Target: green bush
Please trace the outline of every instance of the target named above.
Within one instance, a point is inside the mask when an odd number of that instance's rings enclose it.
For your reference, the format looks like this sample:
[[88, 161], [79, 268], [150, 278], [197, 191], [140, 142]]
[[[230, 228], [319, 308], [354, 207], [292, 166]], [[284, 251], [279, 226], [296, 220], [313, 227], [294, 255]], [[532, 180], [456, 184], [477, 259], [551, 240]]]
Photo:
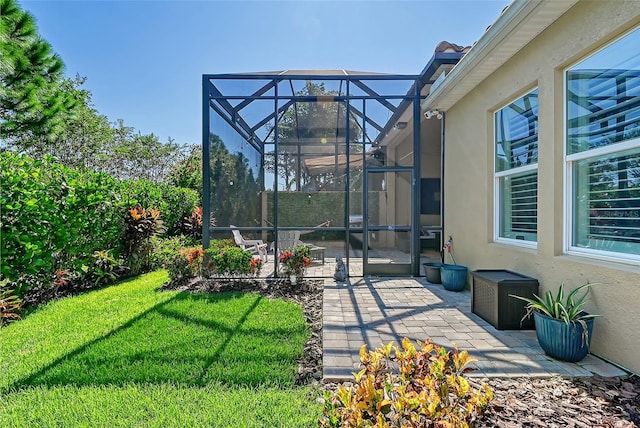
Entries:
[[2, 264], [1, 277], [20, 284], [22, 276], [28, 275], [45, 281], [52, 271], [64, 268], [79, 271], [85, 258], [95, 251], [109, 247], [121, 240], [122, 226], [122, 205], [117, 196], [118, 181], [105, 174], [83, 173], [56, 164], [50, 156], [41, 161], [3, 151], [0, 155], [0, 204], [3, 208], [0, 214], [2, 245]]
[[237, 247], [233, 239], [217, 239], [215, 240], [211, 240], [210, 242], [209, 249], [213, 251], [214, 250], [219, 250], [233, 247]]
[[360, 351], [361, 362], [364, 367], [355, 377], [355, 386], [339, 386], [334, 394], [326, 392], [321, 427], [356, 427], [365, 426], [388, 427], [474, 427], [493, 396], [493, 391], [484, 384], [481, 390], [475, 390], [463, 376], [467, 364], [475, 360], [465, 351], [460, 352], [457, 348], [448, 351], [428, 340], [417, 348], [405, 337], [401, 349], [391, 343], [368, 353], [364, 344]]
[[168, 273], [170, 280], [175, 283], [180, 283], [184, 282], [189, 279], [195, 277], [195, 272], [190, 265], [184, 250], [174, 255], [165, 263], [165, 267]]
[[156, 237], [152, 238], [153, 253], [151, 254], [150, 261], [150, 270], [156, 270], [165, 267], [169, 261], [183, 249], [194, 246], [195, 243], [192, 238], [182, 235], [176, 235], [178, 236], [166, 237]]
[[90, 261], [82, 267], [82, 270], [85, 274], [84, 280], [96, 287], [100, 287], [114, 282], [121, 276], [129, 271], [129, 267], [125, 265], [125, 261], [121, 259], [116, 258], [111, 250], [106, 250], [104, 251], [95, 251], [92, 256]]
[[[54, 250], [61, 248], [67, 237], [67, 231], [59, 217], [56, 196], [49, 192], [50, 186], [52, 192], [60, 192], [63, 188], [58, 171], [53, 169], [43, 170], [42, 162], [7, 152], [3, 152], [0, 156], [0, 210], [1, 233], [1, 277], [15, 283], [22, 275], [36, 275], [51, 271], [54, 263]], [[45, 170], [49, 176], [45, 177]]]
[[235, 278], [259, 273], [263, 263], [254, 261], [251, 251], [243, 250], [235, 245], [232, 240], [215, 240], [211, 242], [211, 246], [206, 251], [199, 247], [184, 248], [176, 251], [179, 240], [168, 240], [174, 247], [163, 250], [164, 267], [168, 270], [171, 282], [181, 282], [199, 276], [206, 278], [221, 276]]
[[190, 189], [179, 188], [160, 183], [155, 183], [142, 180], [128, 180], [123, 182], [122, 197], [128, 206], [133, 206], [140, 205], [146, 207], [152, 207], [159, 210], [162, 213], [165, 225], [169, 236], [174, 236], [180, 234], [180, 226], [182, 219], [186, 216], [190, 216], [193, 211], [199, 205], [199, 198], [198, 193]]
[[206, 253], [208, 259], [207, 268], [213, 274], [224, 276], [233, 277], [250, 274], [252, 269], [251, 263], [252, 255], [250, 251], [242, 249], [236, 246], [231, 247], [215, 248], [207, 248]]
[[[142, 181], [120, 181], [106, 174], [74, 170], [56, 163], [52, 157], [36, 160], [4, 150], [0, 155], [0, 243], [1, 255], [0, 280], [7, 280], [20, 296], [32, 286], [52, 284], [52, 272], [67, 270], [75, 277], [87, 276], [93, 267], [95, 252], [110, 249], [115, 260], [126, 254], [125, 235], [126, 215], [129, 208], [138, 204], [160, 210], [165, 224], [176, 233], [180, 220], [186, 213], [191, 214], [198, 204], [198, 194], [192, 190]], [[100, 278], [90, 277], [102, 283], [112, 276], [106, 272], [94, 271]]]

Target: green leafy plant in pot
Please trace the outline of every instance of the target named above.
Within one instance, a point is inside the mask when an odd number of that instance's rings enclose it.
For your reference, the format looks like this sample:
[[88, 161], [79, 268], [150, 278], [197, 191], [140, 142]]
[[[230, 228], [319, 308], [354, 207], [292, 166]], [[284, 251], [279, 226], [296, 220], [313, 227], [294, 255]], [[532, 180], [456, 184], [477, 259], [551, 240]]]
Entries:
[[533, 314], [535, 322], [536, 332], [539, 344], [546, 354], [561, 361], [576, 362], [581, 360], [588, 354], [592, 335], [594, 318], [600, 315], [586, 313], [583, 309], [591, 286], [595, 284], [587, 282], [571, 291], [565, 298], [565, 287], [562, 283], [556, 295], [548, 290], [542, 298], [536, 295], [534, 299], [514, 295], [510, 296], [527, 302], [527, 312], [523, 319], [529, 317]]
[[443, 286], [446, 290], [458, 292], [464, 290], [466, 285], [468, 268], [465, 266], [457, 265], [452, 250], [452, 237], [449, 237], [448, 241], [445, 245], [443, 249], [449, 254], [453, 264], [443, 264], [440, 268], [440, 278]]

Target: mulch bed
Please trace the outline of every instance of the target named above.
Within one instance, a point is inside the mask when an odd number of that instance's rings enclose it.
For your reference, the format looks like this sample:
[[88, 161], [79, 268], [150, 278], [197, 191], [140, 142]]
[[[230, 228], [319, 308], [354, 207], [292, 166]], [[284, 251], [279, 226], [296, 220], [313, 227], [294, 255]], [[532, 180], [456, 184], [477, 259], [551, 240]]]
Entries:
[[[483, 427], [517, 428], [523, 427], [569, 427], [640, 428], [640, 377], [632, 376], [627, 379], [594, 377], [588, 378], [524, 378], [512, 379], [506, 378], [484, 379], [494, 389], [494, 399], [477, 426]], [[198, 292], [214, 292], [237, 291], [258, 293], [269, 298], [280, 298], [298, 303], [302, 308], [312, 333], [304, 349], [304, 355], [298, 362], [299, 366], [297, 385], [318, 384], [322, 378], [322, 281], [304, 281], [293, 287], [287, 280], [271, 280], [267, 281], [253, 280], [230, 281], [210, 280], [195, 280], [187, 284], [179, 285], [167, 284], [162, 288], [167, 289]], [[324, 388], [334, 390], [337, 384], [325, 384]], [[478, 379], [469, 379], [472, 385], [478, 385]]]
[[588, 378], [576, 378], [572, 379], [556, 378], [547, 379], [533, 378], [507, 379], [493, 379], [486, 381], [494, 389], [494, 399], [482, 419], [480, 426], [509, 428], [528, 427], [577, 427], [581, 428], [594, 427], [623, 428], [640, 427], [640, 377], [633, 376], [625, 380], [618, 378], [604, 378], [595, 376]]

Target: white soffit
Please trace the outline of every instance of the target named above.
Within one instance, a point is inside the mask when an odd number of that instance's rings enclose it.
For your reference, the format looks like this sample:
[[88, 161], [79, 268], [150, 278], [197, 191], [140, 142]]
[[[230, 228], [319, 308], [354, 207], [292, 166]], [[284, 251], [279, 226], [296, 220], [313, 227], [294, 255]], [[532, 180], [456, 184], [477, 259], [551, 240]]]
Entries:
[[445, 79], [422, 103], [422, 109], [446, 111], [472, 90], [485, 79], [511, 58], [539, 34], [580, 0], [515, 0], [473, 46], [470, 50], [451, 71]]

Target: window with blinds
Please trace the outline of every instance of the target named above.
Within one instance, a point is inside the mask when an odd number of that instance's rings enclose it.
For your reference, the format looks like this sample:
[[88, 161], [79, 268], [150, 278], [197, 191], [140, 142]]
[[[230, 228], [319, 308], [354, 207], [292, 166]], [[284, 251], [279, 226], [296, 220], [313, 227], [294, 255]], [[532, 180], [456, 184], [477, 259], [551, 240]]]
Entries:
[[[509, 206], [504, 208], [510, 215], [511, 223], [510, 228], [505, 228], [505, 233], [508, 233], [509, 229], [514, 233], [536, 233], [537, 227], [537, 184], [538, 182], [537, 171], [531, 173], [510, 177], [510, 185], [505, 200], [508, 200]], [[514, 238], [518, 239], [517, 234]]]
[[607, 256], [640, 259], [640, 53], [636, 47], [640, 45], [640, 29], [637, 29], [566, 71], [567, 147], [567, 164], [571, 179], [569, 193], [572, 202], [569, 249]]
[[495, 219], [496, 240], [512, 240], [535, 246], [537, 239], [537, 188], [538, 176], [537, 172], [538, 152], [538, 90], [535, 89], [495, 112], [494, 134], [495, 138], [495, 167], [494, 174], [496, 185], [496, 202]]

